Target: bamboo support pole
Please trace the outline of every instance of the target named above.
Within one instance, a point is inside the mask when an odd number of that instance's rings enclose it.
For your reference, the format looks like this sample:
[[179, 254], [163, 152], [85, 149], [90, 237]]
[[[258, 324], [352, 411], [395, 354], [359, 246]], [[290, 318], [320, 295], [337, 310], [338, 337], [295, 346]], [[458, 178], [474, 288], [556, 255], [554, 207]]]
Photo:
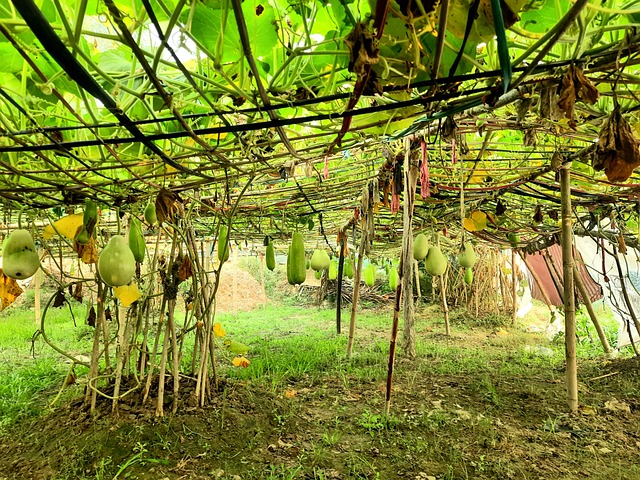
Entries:
[[610, 357], [613, 353], [602, 327], [593, 308], [588, 292], [580, 276], [580, 274], [575, 264], [573, 269], [574, 277], [574, 281], [583, 302], [593, 323], [603, 348], [604, 353]]
[[34, 308], [35, 322], [37, 326], [40, 322], [41, 308], [41, 275], [42, 277], [41, 269], [38, 269], [34, 276]]
[[417, 299], [419, 300], [421, 297], [420, 277], [419, 276], [419, 262], [416, 260], [414, 260], [414, 270], [416, 286]]
[[403, 210], [403, 223], [402, 256], [404, 260], [400, 265], [401, 269], [399, 280], [402, 284], [403, 332], [402, 347], [408, 358], [416, 358], [416, 342], [413, 287], [414, 270], [413, 251], [413, 233], [412, 229], [416, 190], [418, 175], [418, 167], [411, 159], [411, 142], [409, 137], [405, 137], [404, 142], [405, 151], [403, 169], [404, 173]]
[[[620, 280], [623, 297], [631, 318], [635, 326], [637, 331], [640, 332], [640, 322], [639, 322], [628, 294], [621, 265], [616, 252], [614, 248], [613, 258], [616, 264], [617, 269]], [[630, 325], [627, 325], [628, 332], [630, 341], [637, 357], [638, 353], [630, 328]]]
[[384, 411], [384, 415], [388, 416], [390, 410], [392, 391], [392, 386], [394, 369], [398, 327], [399, 321], [403, 283], [402, 279], [403, 271], [403, 254], [401, 254], [399, 273], [400, 278], [396, 290], [394, 306], [394, 310], [392, 326], [390, 342], [390, 346], [388, 364], [388, 369], [386, 385], [386, 393]]
[[512, 254], [511, 256], [512, 278], [512, 299], [513, 301], [512, 320], [511, 322], [514, 326], [516, 321], [518, 308], [517, 289], [517, 281], [516, 262], [516, 253], [515, 249], [510, 250]]
[[447, 302], [446, 287], [445, 277], [446, 271], [445, 274], [439, 276], [441, 291], [441, 296], [443, 307], [443, 311], [445, 327], [445, 333], [448, 337], [451, 333], [450, 331], [449, 310]]
[[575, 308], [574, 263], [573, 257], [571, 193], [570, 181], [571, 177], [571, 162], [563, 165], [560, 170], [562, 223], [561, 238], [563, 263], [564, 293], [565, 344], [566, 366], [566, 378], [567, 400], [570, 411], [575, 414], [578, 409], [578, 390], [576, 344]]
[[359, 248], [357, 265], [353, 280], [352, 306], [349, 330], [349, 336], [347, 346], [347, 357], [351, 357], [353, 348], [358, 303], [360, 290], [361, 278], [365, 247], [367, 239], [367, 235], [363, 232]]
[[336, 309], [336, 330], [337, 334], [341, 334], [341, 319], [342, 297], [342, 287], [343, 279], [344, 259], [345, 239], [343, 235], [339, 243], [339, 258], [337, 280], [337, 286]]

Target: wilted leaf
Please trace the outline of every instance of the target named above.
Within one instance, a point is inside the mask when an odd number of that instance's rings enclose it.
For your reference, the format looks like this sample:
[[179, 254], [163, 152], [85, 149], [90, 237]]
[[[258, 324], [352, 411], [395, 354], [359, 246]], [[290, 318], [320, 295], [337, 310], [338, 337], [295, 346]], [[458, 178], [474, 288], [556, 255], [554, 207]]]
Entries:
[[222, 338], [222, 337], [226, 336], [226, 332], [222, 326], [220, 322], [215, 322], [213, 326], [213, 331], [215, 336], [218, 337]]
[[95, 309], [92, 305], [91, 307], [88, 316], [86, 320], [87, 325], [92, 326], [90, 327], [95, 327], [96, 323], [96, 319], [97, 317]]
[[98, 262], [99, 255], [93, 235], [86, 244], [82, 244], [74, 240], [74, 250], [78, 255], [81, 261], [86, 264], [94, 264]]
[[234, 366], [247, 368], [250, 364], [250, 362], [247, 358], [239, 356], [237, 356], [231, 361]]
[[379, 54], [378, 41], [370, 30], [367, 29], [365, 24], [361, 22], [357, 22], [352, 31], [345, 37], [344, 42], [350, 52], [350, 58], [348, 66], [349, 72], [356, 73], [359, 82], [366, 74], [367, 66], [379, 63]]
[[[78, 282], [69, 286], [69, 292], [73, 299], [81, 303], [82, 303], [83, 299], [82, 292], [83, 287], [83, 283], [82, 282]], [[74, 287], [75, 284], [75, 289]]]
[[569, 120], [569, 124], [572, 128], [576, 126], [573, 113], [574, 107], [576, 101], [581, 101], [585, 103], [592, 104], [596, 102], [599, 96], [599, 91], [584, 74], [582, 69], [575, 65], [571, 65], [567, 73], [562, 79], [560, 95], [558, 102], [558, 106]]
[[609, 182], [621, 182], [627, 180], [640, 163], [640, 152], [638, 146], [638, 142], [633, 135], [630, 125], [622, 115], [618, 105], [604, 123], [599, 135], [593, 165], [594, 170], [604, 170]]
[[171, 220], [176, 213], [182, 208], [182, 201], [179, 195], [163, 187], [159, 192], [155, 200], [156, 213], [158, 221], [161, 224], [168, 220]]
[[479, 210], [471, 211], [470, 217], [466, 217], [463, 221], [463, 225], [464, 229], [471, 232], [480, 231], [487, 227], [487, 215], [483, 212]]
[[47, 240], [51, 239], [56, 232], [65, 237], [71, 240], [73, 240], [83, 223], [83, 214], [81, 213], [64, 216], [52, 224], [46, 226], [43, 232], [43, 238]]
[[536, 223], [541, 223], [543, 222], [544, 216], [540, 205], [537, 205], [533, 217], [533, 221]]
[[188, 256], [184, 256], [178, 270], [177, 276], [180, 281], [184, 281], [193, 276], [193, 272], [191, 260]]
[[0, 310], [3, 310], [14, 302], [17, 297], [22, 293], [23, 293], [23, 289], [18, 285], [15, 279], [8, 277], [3, 273], [2, 269], [0, 269]]
[[124, 307], [128, 307], [129, 306], [140, 298], [141, 294], [136, 283], [131, 283], [131, 284], [114, 288], [114, 294], [117, 299], [119, 299]]
[[53, 302], [52, 307], [56, 308], [60, 307], [65, 304], [66, 298], [64, 292], [65, 291], [59, 290], [58, 290], [55, 295]]

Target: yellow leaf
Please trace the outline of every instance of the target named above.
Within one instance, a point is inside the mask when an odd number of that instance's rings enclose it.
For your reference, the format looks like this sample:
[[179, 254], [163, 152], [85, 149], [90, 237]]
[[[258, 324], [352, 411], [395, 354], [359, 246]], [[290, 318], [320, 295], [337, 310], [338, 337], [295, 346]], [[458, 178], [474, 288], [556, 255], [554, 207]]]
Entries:
[[45, 228], [43, 232], [43, 238], [47, 240], [51, 239], [56, 232], [65, 237], [71, 240], [75, 238], [76, 235], [83, 223], [83, 213], [79, 213], [77, 214], [72, 214], [61, 218]]
[[115, 297], [119, 299], [124, 307], [127, 307], [140, 298], [141, 294], [138, 288], [136, 283], [132, 283], [124, 286], [114, 287], [114, 293]]
[[99, 256], [98, 251], [96, 247], [93, 235], [85, 245], [81, 244], [76, 241], [74, 244], [74, 249], [83, 263], [87, 264], [93, 264], [97, 263]]
[[215, 336], [222, 338], [222, 337], [226, 336], [226, 332], [222, 326], [219, 322], [215, 322], [213, 326], [213, 329]]
[[480, 231], [486, 228], [487, 224], [487, 216], [484, 212], [477, 210], [472, 211], [470, 217], [466, 217], [463, 221], [463, 225], [464, 229], [471, 232]]
[[0, 310], [3, 310], [15, 301], [15, 300], [23, 291], [21, 287], [17, 283], [15, 279], [8, 277], [3, 273], [2, 269], [0, 269]]
[[286, 398], [291, 398], [297, 395], [297, 391], [294, 389], [287, 389], [286, 391], [285, 389], [284, 396]]
[[232, 361], [233, 365], [238, 367], [242, 367], [246, 368], [250, 365], [250, 361], [246, 358], [245, 357], [237, 356]]

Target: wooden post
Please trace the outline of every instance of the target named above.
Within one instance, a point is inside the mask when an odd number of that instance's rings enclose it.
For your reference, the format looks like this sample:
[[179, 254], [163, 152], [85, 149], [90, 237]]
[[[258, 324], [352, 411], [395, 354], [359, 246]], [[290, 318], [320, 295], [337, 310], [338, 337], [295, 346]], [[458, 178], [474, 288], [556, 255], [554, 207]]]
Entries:
[[517, 314], [518, 307], [517, 292], [517, 281], [516, 266], [515, 262], [516, 258], [516, 251], [512, 248], [511, 264], [512, 268], [512, 292], [513, 304], [512, 321], [512, 325], [515, 325]]
[[345, 236], [343, 235], [340, 240], [339, 245], [339, 258], [337, 279], [336, 314], [336, 328], [337, 334], [341, 334], [341, 314], [342, 286], [344, 263]]
[[611, 356], [612, 351], [602, 327], [599, 322], [596, 315], [589, 297], [589, 294], [580, 276], [580, 274], [576, 266], [574, 264], [574, 282], [587, 309], [589, 315], [593, 323], [606, 355]]
[[572, 216], [571, 201], [570, 172], [571, 164], [569, 161], [560, 168], [562, 225], [561, 236], [563, 262], [564, 292], [565, 345], [567, 402], [571, 412], [576, 413], [578, 409], [578, 391], [576, 345], [575, 304], [575, 298], [573, 248], [571, 214]]

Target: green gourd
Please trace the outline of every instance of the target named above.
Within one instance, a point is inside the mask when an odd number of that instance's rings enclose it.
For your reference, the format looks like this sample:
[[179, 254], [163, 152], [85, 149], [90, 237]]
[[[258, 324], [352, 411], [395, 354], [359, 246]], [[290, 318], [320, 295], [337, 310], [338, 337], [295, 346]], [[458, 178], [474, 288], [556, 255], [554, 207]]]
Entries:
[[519, 235], [515, 233], [511, 232], [508, 235], [508, 240], [512, 248], [517, 248], [520, 241]]
[[322, 274], [322, 270], [317, 270], [319, 271], [315, 271], [315, 278], [319, 280], [320, 278], [321, 280]]
[[441, 251], [439, 247], [435, 246], [430, 246], [425, 261], [425, 266], [426, 270], [430, 275], [434, 276], [438, 276], [443, 274], [446, 270], [447, 264], [447, 260]]
[[329, 268], [330, 264], [330, 259], [328, 253], [324, 250], [320, 249], [316, 249], [312, 255], [310, 263], [311, 267], [314, 271], [320, 271]]
[[147, 223], [151, 225], [153, 225], [157, 222], [157, 218], [155, 202], [151, 201], [147, 204], [147, 205], [144, 211], [144, 217]]
[[226, 224], [221, 224], [219, 230], [217, 248], [217, 252], [218, 260], [222, 263], [229, 259], [229, 254], [230, 246], [229, 248], [228, 228]]
[[475, 265], [476, 261], [476, 256], [473, 248], [470, 243], [466, 243], [463, 251], [458, 257], [458, 263], [464, 268], [471, 268]]
[[98, 219], [98, 208], [96, 203], [92, 200], [87, 198], [85, 201], [85, 207], [83, 215], [83, 222], [81, 230], [78, 234], [75, 239], [77, 242], [84, 245], [88, 243], [93, 232]]
[[369, 263], [365, 269], [364, 272], [365, 284], [370, 287], [373, 287], [375, 283], [376, 275], [376, 267], [373, 263]]
[[329, 280], [335, 280], [337, 279], [338, 269], [338, 260], [334, 259], [330, 261], [328, 272], [328, 276]]
[[397, 289], [399, 282], [399, 274], [396, 268], [395, 267], [391, 267], [389, 274], [389, 288], [394, 291]]
[[3, 244], [3, 271], [5, 275], [13, 279], [24, 280], [34, 275], [40, 266], [40, 261], [37, 253], [35, 244], [30, 232], [24, 229], [16, 229], [6, 238]]
[[287, 277], [289, 284], [293, 285], [302, 284], [306, 279], [305, 256], [304, 240], [301, 232], [293, 232], [292, 239], [289, 249], [287, 260]]
[[266, 265], [269, 270], [272, 271], [275, 269], [275, 250], [273, 244], [273, 242], [269, 238], [266, 250]]
[[470, 285], [473, 281], [473, 273], [472, 268], [466, 268], [465, 273], [464, 280], [465, 284]]
[[128, 242], [135, 259], [139, 263], [143, 263], [146, 251], [146, 246], [144, 236], [142, 230], [142, 225], [139, 219], [135, 217], [132, 217], [129, 228]]
[[424, 234], [420, 233], [415, 238], [413, 244], [413, 249], [414, 247], [413, 253], [414, 259], [420, 261], [424, 259], [427, 255], [429, 247], [427, 238]]
[[126, 285], [130, 283], [134, 275], [136, 268], [136, 261], [133, 253], [130, 248], [126, 239], [120, 235], [115, 235], [109, 241], [101, 253], [98, 260], [98, 271], [103, 281], [108, 285], [114, 287]]
[[351, 260], [346, 258], [344, 266], [344, 274], [350, 279], [352, 279], [354, 274], [353, 270], [353, 266]]

